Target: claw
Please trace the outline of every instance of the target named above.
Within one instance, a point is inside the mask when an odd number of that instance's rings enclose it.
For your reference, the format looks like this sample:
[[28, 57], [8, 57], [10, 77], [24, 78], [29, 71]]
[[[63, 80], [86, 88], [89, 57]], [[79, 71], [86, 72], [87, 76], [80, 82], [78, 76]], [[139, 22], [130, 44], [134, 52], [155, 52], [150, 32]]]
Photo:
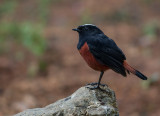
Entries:
[[85, 87], [91, 90], [100, 89], [98, 90], [104, 91], [106, 91], [101, 88], [99, 87], [101, 86], [96, 85], [98, 86], [89, 87]]
[[[86, 84], [88, 85], [95, 86], [93, 85], [98, 85], [98, 83], [88, 83], [90, 84]], [[105, 84], [99, 84], [104, 87], [105, 86], [109, 86]]]
[[91, 86], [96, 85], [99, 83], [89, 83], [86, 85], [93, 85]]

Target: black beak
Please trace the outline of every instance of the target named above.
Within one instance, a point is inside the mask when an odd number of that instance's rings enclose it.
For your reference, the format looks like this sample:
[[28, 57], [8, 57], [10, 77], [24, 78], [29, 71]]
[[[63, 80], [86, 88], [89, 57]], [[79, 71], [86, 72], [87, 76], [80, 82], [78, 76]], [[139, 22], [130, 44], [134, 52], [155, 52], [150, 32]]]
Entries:
[[79, 30], [76, 28], [71, 30], [76, 31], [78, 32]]

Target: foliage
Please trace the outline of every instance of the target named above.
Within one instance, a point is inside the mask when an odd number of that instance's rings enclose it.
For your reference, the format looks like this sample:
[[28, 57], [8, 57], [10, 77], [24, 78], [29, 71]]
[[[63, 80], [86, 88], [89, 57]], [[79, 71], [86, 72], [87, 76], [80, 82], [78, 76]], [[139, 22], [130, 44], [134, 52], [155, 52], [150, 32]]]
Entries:
[[145, 35], [152, 37], [156, 37], [158, 33], [159, 28], [160, 30], [160, 24], [159, 26], [158, 21], [151, 21], [147, 23], [146, 23], [143, 28], [143, 31]]
[[0, 16], [4, 14], [9, 14], [13, 12], [17, 4], [17, 1], [15, 0], [5, 0], [2, 5], [2, 2], [0, 5]]
[[31, 23], [9, 23], [5, 22], [7, 23], [0, 23], [0, 42], [1, 50], [4, 49], [5, 46], [2, 46], [9, 42], [9, 41], [14, 43], [15, 42], [20, 44], [25, 47], [29, 50], [34, 54], [38, 56], [44, 53], [46, 46], [46, 42], [42, 32], [42, 27], [39, 25], [35, 25]]
[[50, 5], [52, 1], [53, 0], [39, 0], [38, 5], [38, 15], [41, 21], [41, 23], [44, 23], [45, 25], [46, 21], [46, 20], [48, 16], [49, 12], [49, 8], [48, 8]]

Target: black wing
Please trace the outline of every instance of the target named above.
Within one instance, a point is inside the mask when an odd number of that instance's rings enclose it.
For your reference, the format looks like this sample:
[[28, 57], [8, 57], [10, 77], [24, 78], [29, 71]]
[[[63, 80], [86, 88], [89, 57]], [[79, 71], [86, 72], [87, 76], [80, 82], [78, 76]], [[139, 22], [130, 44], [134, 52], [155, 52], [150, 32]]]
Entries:
[[106, 36], [105, 37], [101, 38], [103, 37], [97, 39], [93, 38], [93, 39], [87, 42], [90, 51], [93, 55], [100, 63], [105, 65], [107, 66], [116, 72], [122, 74], [124, 76], [126, 76], [126, 72], [124, 67], [123, 65], [123, 61], [127, 59], [126, 58], [122, 51], [121, 50], [112, 39], [111, 39]]

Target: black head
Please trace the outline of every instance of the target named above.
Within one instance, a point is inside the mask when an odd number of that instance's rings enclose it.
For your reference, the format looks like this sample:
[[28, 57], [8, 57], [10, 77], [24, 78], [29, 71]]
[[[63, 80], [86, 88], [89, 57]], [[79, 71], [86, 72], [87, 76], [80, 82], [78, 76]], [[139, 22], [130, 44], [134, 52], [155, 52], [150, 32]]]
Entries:
[[78, 26], [78, 28], [74, 29], [71, 30], [76, 31], [80, 34], [87, 35], [91, 35], [102, 34], [103, 32], [96, 26], [92, 24], [86, 24]]

